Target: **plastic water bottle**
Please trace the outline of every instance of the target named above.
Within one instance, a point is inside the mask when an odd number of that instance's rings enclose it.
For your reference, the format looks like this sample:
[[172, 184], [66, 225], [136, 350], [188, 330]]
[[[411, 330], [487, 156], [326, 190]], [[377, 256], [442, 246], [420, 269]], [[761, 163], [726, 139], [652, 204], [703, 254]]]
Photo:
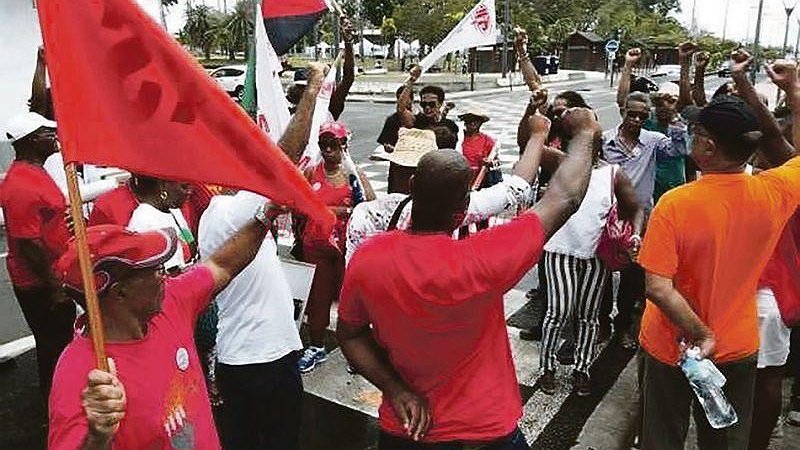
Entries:
[[711, 427], [718, 429], [729, 427], [737, 423], [738, 417], [733, 407], [727, 399], [722, 389], [727, 381], [725, 377], [709, 359], [701, 358], [699, 347], [693, 347], [686, 350], [682, 356], [679, 364], [705, 413]]

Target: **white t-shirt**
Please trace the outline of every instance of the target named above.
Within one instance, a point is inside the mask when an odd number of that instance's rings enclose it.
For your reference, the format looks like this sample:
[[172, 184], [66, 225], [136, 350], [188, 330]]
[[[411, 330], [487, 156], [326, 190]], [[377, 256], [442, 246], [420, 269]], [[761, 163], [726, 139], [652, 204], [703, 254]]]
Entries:
[[[169, 214], [161, 211], [149, 204], [145, 203], [140, 203], [134, 211], [127, 227], [129, 230], [139, 232], [152, 231], [166, 228], [170, 228], [174, 229], [179, 239], [186, 240], [182, 238], [185, 233], [189, 232], [189, 227], [182, 213], [179, 209], [171, 209]], [[165, 269], [170, 270], [177, 268], [181, 269], [187, 266], [182, 244], [178, 246], [176, 252], [164, 265]]]
[[578, 210], [548, 241], [544, 247], [545, 251], [572, 256], [583, 259], [590, 259], [595, 257], [597, 248], [610, 211], [613, 204], [613, 187], [612, 176], [619, 170], [619, 166], [605, 165], [592, 171], [588, 188], [585, 196]]
[[[462, 226], [472, 224], [505, 212], [515, 214], [533, 204], [535, 189], [522, 178], [515, 175], [505, 176], [503, 181], [493, 186], [475, 191], [470, 193], [470, 200]], [[361, 203], [354, 208], [348, 223], [346, 245], [346, 264], [351, 259], [355, 251], [370, 238], [387, 230], [393, 215], [399, 204], [408, 196], [405, 194], [389, 194], [375, 200]], [[410, 226], [411, 218], [412, 202], [408, 202], [399, 216], [396, 228], [400, 230], [405, 230]]]
[[[282, 269], [274, 239], [269, 234], [264, 240], [254, 259], [216, 298], [218, 310], [217, 357], [220, 363], [231, 365], [257, 364], [275, 361], [290, 353], [303, 347], [294, 320], [294, 305], [289, 284]], [[257, 194], [242, 191], [233, 196], [220, 195], [214, 196], [199, 222], [199, 252], [203, 259], [208, 258], [255, 216], [256, 209], [267, 200]]]
[[[119, 184], [115, 178], [104, 178], [105, 174], [119, 173], [120, 169], [108, 168], [101, 168], [96, 166], [84, 165], [84, 176], [79, 178], [78, 183], [83, 202], [91, 202], [99, 196], [116, 188]], [[63, 158], [61, 152], [56, 152], [47, 158], [44, 164], [44, 168], [55, 182], [69, 202], [68, 189]]]

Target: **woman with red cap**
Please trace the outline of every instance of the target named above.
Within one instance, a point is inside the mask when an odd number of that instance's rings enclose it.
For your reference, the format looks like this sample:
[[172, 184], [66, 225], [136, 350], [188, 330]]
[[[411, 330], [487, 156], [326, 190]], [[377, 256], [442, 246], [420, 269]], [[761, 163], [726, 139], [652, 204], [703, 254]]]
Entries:
[[300, 372], [309, 372], [319, 363], [323, 362], [328, 358], [324, 346], [324, 333], [330, 322], [330, 307], [338, 297], [343, 279], [345, 266], [344, 254], [346, 227], [353, 207], [362, 201], [375, 199], [375, 195], [365, 175], [353, 165], [344, 159], [349, 133], [346, 127], [339, 122], [326, 122], [320, 129], [319, 140], [322, 162], [306, 170], [305, 175], [315, 192], [337, 217], [337, 221], [330, 236], [316, 236], [309, 228], [302, 236], [303, 259], [308, 263], [315, 264], [316, 268], [307, 306], [308, 323], [310, 334], [310, 345], [305, 351], [299, 362]]

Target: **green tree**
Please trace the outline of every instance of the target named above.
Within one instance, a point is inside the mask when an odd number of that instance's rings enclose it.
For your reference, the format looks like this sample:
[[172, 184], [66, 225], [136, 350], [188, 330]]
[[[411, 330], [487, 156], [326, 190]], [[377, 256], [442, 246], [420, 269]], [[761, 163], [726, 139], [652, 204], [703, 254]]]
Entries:
[[382, 21], [380, 29], [383, 41], [383, 45], [388, 45], [390, 49], [389, 53], [390, 57], [394, 57], [394, 52], [390, 50], [394, 49], [394, 45], [397, 35], [397, 28], [394, 19], [390, 17], [385, 17]]
[[205, 5], [198, 5], [196, 6], [188, 6], [186, 13], [186, 22], [182, 31], [184, 39], [188, 45], [196, 51], [202, 52], [206, 60], [209, 59], [215, 40], [214, 32], [217, 20], [212, 13], [212, 9]]
[[229, 60], [235, 60], [236, 56], [236, 52], [246, 52], [247, 47], [253, 28], [254, 30], [253, 14], [250, 8], [250, 4], [249, 0], [239, 0], [235, 7], [234, 11], [221, 22], [219, 29], [221, 37], [220, 42], [222, 47], [228, 54]]
[[422, 45], [436, 46], [475, 4], [474, 0], [408, 0], [394, 9], [393, 17], [398, 30], [398, 35], [407, 40], [413, 40], [418, 39]]
[[384, 18], [390, 18], [394, 11], [395, 5], [403, 3], [402, 1], [394, 0], [361, 0], [363, 9], [364, 17], [373, 26], [378, 27], [382, 26]]

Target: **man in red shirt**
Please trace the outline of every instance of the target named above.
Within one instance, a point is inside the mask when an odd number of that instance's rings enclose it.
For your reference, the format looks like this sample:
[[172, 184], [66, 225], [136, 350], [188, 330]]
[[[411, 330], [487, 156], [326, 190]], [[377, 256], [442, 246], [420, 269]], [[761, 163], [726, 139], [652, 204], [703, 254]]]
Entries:
[[5, 218], [8, 246], [7, 267], [15, 295], [35, 339], [40, 389], [45, 401], [49, 393], [54, 368], [61, 351], [72, 338], [72, 325], [75, 318], [75, 306], [65, 295], [51, 266], [63, 252], [69, 236], [65, 221], [66, 206], [63, 194], [43, 167], [44, 161], [57, 150], [55, 129], [56, 123], [48, 120], [36, 113], [26, 112], [15, 117], [7, 124], [6, 135], [15, 149], [16, 159], [11, 165], [0, 188], [0, 200]]
[[[194, 342], [194, 329], [197, 318], [215, 295], [226, 287], [253, 259], [277, 210], [265, 206], [206, 262], [198, 264], [180, 276], [168, 278], [164, 276], [163, 265], [176, 250], [177, 238], [173, 229], [142, 233], [131, 232], [117, 225], [105, 225], [87, 228], [87, 239], [92, 257], [106, 341], [106, 352], [112, 361], [110, 374], [96, 369], [91, 336], [92, 331], [80, 317], [75, 337], [64, 351], [56, 369], [54, 387], [50, 397], [50, 420], [49, 449], [56, 450], [135, 449], [220, 449], [220, 444], [214, 424], [201, 365]], [[76, 248], [73, 243], [58, 263], [58, 272], [69, 294], [79, 302], [83, 301], [82, 283]]]
[[503, 297], [539, 259], [544, 243], [579, 206], [588, 184], [593, 143], [599, 142], [600, 127], [590, 110], [573, 110], [565, 120], [572, 134], [569, 155], [553, 179], [545, 197], [535, 207], [512, 222], [456, 242], [449, 235], [461, 223], [468, 203], [472, 172], [461, 154], [448, 149], [424, 155], [412, 180], [412, 224], [408, 231], [395, 231], [373, 238], [355, 253], [346, 274], [339, 307], [338, 340], [350, 364], [384, 393], [380, 412], [380, 450], [450, 448], [454, 445], [509, 449], [529, 449], [516, 424], [523, 411], [503, 314]]

